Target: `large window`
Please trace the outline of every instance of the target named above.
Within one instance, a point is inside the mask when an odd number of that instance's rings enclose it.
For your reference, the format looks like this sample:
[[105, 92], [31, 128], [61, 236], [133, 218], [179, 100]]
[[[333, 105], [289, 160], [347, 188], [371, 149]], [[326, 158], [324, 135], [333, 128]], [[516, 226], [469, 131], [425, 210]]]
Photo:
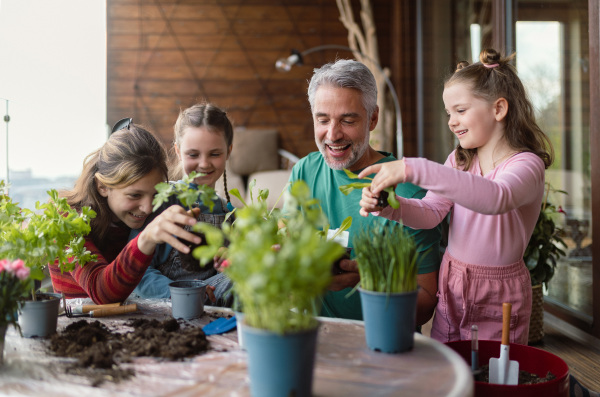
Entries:
[[10, 193], [14, 200], [31, 209], [37, 200], [46, 200], [46, 189], [71, 187], [75, 178], [81, 171], [84, 157], [102, 144], [107, 137], [106, 118], [106, 0], [56, 0], [50, 1], [28, 0], [1, 0], [0, 5], [0, 111], [2, 123], [0, 130], [0, 179], [10, 179]]
[[[457, 143], [449, 132], [442, 101], [442, 80], [454, 70], [454, 65], [461, 60], [477, 61], [480, 49], [490, 47], [509, 52], [516, 51], [516, 66], [536, 109], [538, 122], [553, 142], [556, 156], [555, 162], [545, 175], [553, 190], [563, 190], [569, 194], [550, 192], [547, 200], [563, 209], [566, 214], [558, 214], [555, 219], [563, 231], [561, 236], [567, 244], [566, 254], [558, 263], [555, 276], [545, 292], [546, 308], [580, 328], [599, 336], [600, 302], [594, 303], [594, 279], [600, 280], [600, 262], [592, 254], [592, 209], [594, 185], [592, 176], [595, 154], [598, 150], [590, 132], [597, 128], [592, 122], [594, 114], [591, 110], [593, 88], [599, 84], [600, 76], [592, 74], [590, 67], [598, 59], [590, 58], [590, 48], [598, 48], [598, 36], [593, 36], [588, 25], [589, 11], [596, 3], [583, 0], [489, 0], [459, 1], [427, 0], [417, 9], [420, 25], [417, 30], [422, 45], [416, 49], [416, 58], [421, 60], [422, 79], [419, 83], [417, 97], [423, 109], [424, 156], [442, 163]], [[595, 208], [596, 217], [600, 208]]]
[[553, 188], [563, 190], [568, 194], [550, 194], [549, 200], [563, 208], [565, 213], [557, 216], [556, 220], [563, 230], [563, 238], [567, 244], [566, 256], [561, 259], [546, 294], [547, 300], [591, 326], [593, 317], [593, 288], [591, 181], [590, 116], [590, 86], [588, 12], [588, 2], [580, 1], [519, 1], [517, 9], [516, 33], [517, 67], [537, 109], [539, 123], [554, 143], [556, 154], [555, 164], [546, 172], [546, 178]]

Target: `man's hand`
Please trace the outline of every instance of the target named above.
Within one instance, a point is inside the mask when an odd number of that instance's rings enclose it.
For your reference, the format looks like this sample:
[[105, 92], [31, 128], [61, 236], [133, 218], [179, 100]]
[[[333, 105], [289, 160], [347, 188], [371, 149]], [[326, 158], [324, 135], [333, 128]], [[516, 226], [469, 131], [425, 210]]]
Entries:
[[339, 262], [339, 267], [344, 272], [334, 275], [331, 283], [328, 290], [335, 291], [339, 291], [349, 287], [353, 288], [360, 281], [360, 277], [358, 271], [358, 266], [356, 260], [344, 259]]

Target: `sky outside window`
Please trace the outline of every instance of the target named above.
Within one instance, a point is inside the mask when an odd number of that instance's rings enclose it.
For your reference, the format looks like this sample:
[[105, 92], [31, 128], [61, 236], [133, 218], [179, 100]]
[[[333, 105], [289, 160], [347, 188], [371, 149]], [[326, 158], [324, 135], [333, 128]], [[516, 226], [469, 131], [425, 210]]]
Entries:
[[[76, 176], [80, 173], [85, 156], [102, 145], [107, 136], [106, 115], [106, 0], [0, 0], [0, 98], [9, 100], [9, 171], [30, 171], [33, 177], [52, 178], [63, 176]], [[3, 122], [0, 132], [0, 178], [6, 179], [6, 123]], [[4, 100], [0, 113], [3, 117], [6, 111]]]

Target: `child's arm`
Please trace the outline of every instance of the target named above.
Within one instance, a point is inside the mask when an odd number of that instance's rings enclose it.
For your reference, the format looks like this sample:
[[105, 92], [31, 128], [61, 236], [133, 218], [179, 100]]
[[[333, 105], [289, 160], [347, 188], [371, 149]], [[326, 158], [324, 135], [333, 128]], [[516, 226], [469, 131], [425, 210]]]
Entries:
[[371, 174], [376, 173], [376, 175], [373, 179], [370, 189], [376, 198], [382, 190], [388, 187], [395, 186], [400, 183], [405, 183], [405, 164], [404, 159], [394, 161], [376, 164], [365, 168], [358, 176], [359, 178], [363, 178]]
[[97, 255], [97, 260], [89, 263], [82, 267], [78, 266], [70, 273], [75, 281], [96, 304], [103, 304], [117, 302], [121, 302], [127, 298], [135, 288], [143, 276], [152, 259], [152, 255], [145, 255], [138, 247], [138, 236], [129, 242], [112, 262], [108, 262], [91, 240], [86, 240], [86, 248]]
[[494, 178], [485, 177], [456, 169], [451, 155], [444, 166], [428, 160], [419, 158], [405, 159], [405, 179], [451, 201], [456, 204], [478, 213], [489, 215], [502, 214], [531, 203], [539, 198], [544, 188], [544, 164], [538, 156], [532, 153], [523, 152], [512, 157], [496, 169]]

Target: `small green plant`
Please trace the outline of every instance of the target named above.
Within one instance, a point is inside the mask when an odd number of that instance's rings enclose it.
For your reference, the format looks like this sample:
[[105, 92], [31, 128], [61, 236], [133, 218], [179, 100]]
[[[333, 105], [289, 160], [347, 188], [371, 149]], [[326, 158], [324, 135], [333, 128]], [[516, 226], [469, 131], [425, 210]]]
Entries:
[[[95, 212], [88, 207], [83, 207], [80, 212], [70, 207], [65, 198], [60, 198], [57, 191], [53, 189], [48, 191], [49, 201], [42, 204], [37, 202], [35, 211], [25, 208], [20, 208], [6, 193], [6, 186], [4, 181], [0, 181], [0, 254], [0, 258], [11, 260], [21, 259], [30, 270], [29, 280], [42, 280], [44, 276], [43, 270], [48, 264], [56, 261], [62, 272], [73, 270], [77, 263], [82, 266], [96, 258], [85, 247], [85, 237], [90, 231], [90, 221], [96, 216]], [[36, 298], [32, 287], [32, 300]]]
[[390, 224], [383, 224], [373, 223], [355, 235], [353, 239], [353, 244], [361, 280], [360, 284], [363, 289], [376, 292], [395, 293], [409, 292], [417, 290], [418, 250], [413, 237], [402, 227]]
[[566, 254], [560, 246], [567, 248], [565, 243], [560, 236], [562, 230], [556, 226], [554, 219], [561, 213], [564, 213], [561, 208], [554, 205], [548, 202], [548, 196], [551, 191], [555, 193], [567, 194], [567, 192], [560, 190], [552, 189], [550, 184], [546, 183], [546, 193], [542, 204], [537, 222], [527, 247], [523, 256], [524, 261], [530, 273], [532, 285], [538, 285], [543, 283], [546, 288], [548, 288], [548, 284], [554, 275], [555, 270], [559, 258]]
[[327, 226], [327, 220], [317, 199], [311, 198], [309, 189], [304, 181], [296, 181], [286, 194], [286, 213], [268, 211], [265, 200], [258, 200], [236, 210], [236, 221], [231, 225], [225, 224], [219, 229], [205, 223], [198, 223], [193, 227], [205, 234], [208, 245], [197, 248], [193, 254], [205, 264], [214, 257], [227, 239], [229, 243], [226, 254], [228, 266], [224, 270], [233, 282], [233, 289], [243, 308], [246, 322], [251, 326], [282, 334], [287, 332], [308, 329], [314, 326], [315, 302], [325, 291], [331, 280], [331, 268], [334, 261], [344, 253], [344, 248], [339, 244], [323, 237], [322, 232]]
[[[380, 206], [384, 206], [383, 200], [387, 200], [387, 203], [394, 209], [398, 209], [400, 205], [396, 197], [394, 187], [387, 187], [382, 191], [380, 195], [382, 199], [380, 202]], [[349, 184], [340, 186], [339, 188], [341, 192], [345, 195], [347, 195], [351, 192], [356, 189], [361, 189], [371, 186], [371, 182], [354, 182]], [[354, 179], [359, 179], [358, 175], [346, 169], [343, 169], [349, 178]], [[373, 178], [366, 177], [362, 179], [366, 179], [372, 182]]]
[[163, 182], [156, 185], [157, 193], [152, 201], [154, 212], [163, 204], [168, 202], [170, 196], [175, 196], [186, 209], [190, 210], [199, 199], [212, 212], [214, 205], [214, 201], [218, 198], [214, 189], [206, 185], [198, 185], [193, 183], [194, 179], [205, 175], [195, 171], [184, 177], [181, 181], [174, 183]]

